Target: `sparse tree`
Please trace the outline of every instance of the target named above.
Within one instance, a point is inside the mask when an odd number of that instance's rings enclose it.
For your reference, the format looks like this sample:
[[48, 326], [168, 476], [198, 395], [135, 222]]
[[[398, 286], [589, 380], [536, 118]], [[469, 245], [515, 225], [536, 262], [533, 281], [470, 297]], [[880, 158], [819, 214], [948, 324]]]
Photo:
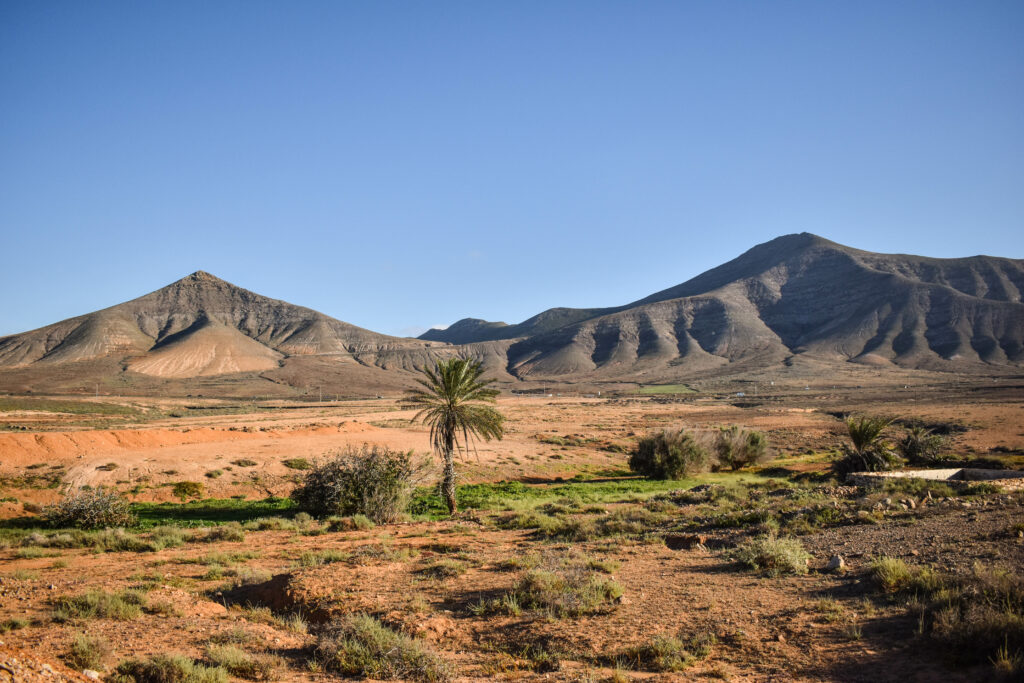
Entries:
[[434, 368], [424, 368], [425, 378], [418, 381], [424, 389], [414, 390], [408, 400], [422, 409], [413, 417], [413, 422], [421, 420], [430, 427], [430, 438], [433, 449], [441, 458], [444, 465], [442, 492], [450, 514], [457, 512], [454, 457], [457, 450], [467, 451], [474, 437], [486, 440], [503, 438], [504, 431], [504, 416], [486, 403], [494, 403], [499, 391], [489, 387], [495, 380], [481, 378], [483, 371], [480, 363], [467, 359], [453, 358], [448, 360], [438, 360]]

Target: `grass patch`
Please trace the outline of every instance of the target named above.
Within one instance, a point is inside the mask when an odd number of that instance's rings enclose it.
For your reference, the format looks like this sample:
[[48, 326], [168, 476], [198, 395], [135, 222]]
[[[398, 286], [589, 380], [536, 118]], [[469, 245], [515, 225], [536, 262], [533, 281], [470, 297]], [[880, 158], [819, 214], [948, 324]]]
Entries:
[[280, 658], [268, 655], [248, 653], [234, 645], [213, 644], [206, 647], [206, 659], [216, 666], [221, 667], [233, 676], [254, 681], [269, 680], [273, 679], [277, 670], [284, 663]]
[[[647, 480], [631, 476], [613, 480], [593, 480], [579, 479], [549, 484], [526, 484], [519, 482], [505, 482], [462, 485], [456, 490], [459, 509], [496, 510], [524, 510], [568, 498], [583, 503], [615, 503], [631, 496], [643, 498], [694, 485], [696, 480], [663, 481]], [[431, 519], [448, 518], [447, 509], [435, 488], [419, 488], [414, 495], [410, 507], [411, 514]]]
[[19, 618], [10, 618], [0, 622], [0, 633], [3, 633], [15, 630], [19, 630], [27, 627], [29, 622], [27, 620]]
[[220, 667], [207, 667], [181, 655], [172, 655], [163, 654], [154, 656], [148, 660], [128, 660], [118, 665], [117, 670], [121, 681], [139, 683], [227, 683], [228, 677], [227, 671]]
[[138, 519], [138, 526], [142, 528], [164, 524], [174, 524], [180, 526], [209, 526], [231, 522], [249, 522], [263, 517], [280, 516], [286, 520], [299, 510], [290, 499], [272, 497], [259, 500], [237, 499], [207, 499], [180, 504], [174, 503], [135, 503], [130, 507]]
[[707, 659], [716, 640], [714, 634], [706, 633], [692, 636], [684, 640], [679, 637], [659, 635], [655, 636], [648, 642], [628, 649], [621, 654], [615, 657], [616, 663], [625, 661], [631, 668], [659, 672], [677, 673], [692, 667], [696, 662]]
[[290, 458], [281, 462], [287, 468], [302, 471], [311, 469], [312, 464], [307, 458]]
[[78, 619], [110, 619], [122, 621], [128, 621], [139, 617], [146, 602], [144, 594], [129, 590], [114, 594], [95, 589], [74, 597], [63, 596], [56, 599], [54, 603], [53, 620], [62, 623]]
[[429, 563], [417, 571], [422, 575], [435, 579], [441, 580], [460, 576], [466, 572], [467, 568], [466, 563], [456, 560], [448, 558], [442, 558]]

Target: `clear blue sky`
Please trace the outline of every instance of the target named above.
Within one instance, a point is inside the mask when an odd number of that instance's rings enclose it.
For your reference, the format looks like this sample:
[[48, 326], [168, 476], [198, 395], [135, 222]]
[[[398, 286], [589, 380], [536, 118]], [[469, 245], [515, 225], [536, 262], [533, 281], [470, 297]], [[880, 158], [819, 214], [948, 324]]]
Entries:
[[953, 257], [979, 253], [1024, 258], [1024, 1], [892, 2], [600, 2], [594, 1], [134, 2], [6, 0], [0, 4], [0, 334], [15, 333], [134, 298], [201, 268], [259, 293], [300, 304], [377, 331], [401, 335], [468, 316], [517, 322], [550, 306], [600, 306], [626, 303], [691, 277], [777, 235], [807, 230], [861, 249]]

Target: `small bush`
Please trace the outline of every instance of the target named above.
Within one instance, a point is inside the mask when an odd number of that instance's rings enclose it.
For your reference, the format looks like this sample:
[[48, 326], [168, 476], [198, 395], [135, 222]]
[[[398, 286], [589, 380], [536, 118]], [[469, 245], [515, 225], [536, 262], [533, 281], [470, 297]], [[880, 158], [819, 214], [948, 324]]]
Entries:
[[46, 506], [40, 515], [50, 527], [65, 528], [72, 527], [86, 529], [131, 526], [136, 522], [135, 516], [131, 513], [128, 502], [115, 491], [107, 491], [101, 488], [87, 490], [83, 489], [64, 498], [58, 503]]
[[677, 637], [658, 635], [647, 643], [627, 650], [622, 657], [636, 668], [662, 672], [680, 672], [692, 666], [698, 661], [708, 657], [716, 640], [714, 634], [700, 634], [687, 639], [686, 642]]
[[668, 480], [676, 480], [698, 473], [707, 471], [711, 465], [711, 454], [695, 435], [682, 429], [667, 430], [640, 438], [628, 461], [631, 470], [653, 479]]
[[582, 564], [567, 562], [563, 566], [529, 570], [517, 583], [512, 592], [515, 604], [523, 609], [541, 609], [559, 617], [598, 613], [613, 605], [623, 592], [621, 586], [609, 577], [601, 575]]
[[915, 425], [908, 428], [906, 435], [897, 445], [897, 449], [901, 456], [914, 466], [920, 466], [933, 464], [938, 461], [941, 450], [946, 446], [947, 442], [946, 438], [933, 432], [921, 425]]
[[412, 452], [393, 451], [385, 447], [364, 445], [360, 448], [349, 448], [325, 461], [316, 464], [306, 474], [302, 484], [292, 492], [292, 498], [302, 509], [317, 516], [364, 514], [376, 523], [388, 523], [400, 520], [407, 509], [414, 486], [420, 475], [421, 467], [414, 459]]
[[932, 570], [926, 567], [911, 567], [902, 560], [888, 557], [880, 557], [873, 561], [871, 567], [871, 575], [885, 593], [894, 594], [907, 593], [928, 596], [942, 588], [943, 584], [941, 577]]
[[467, 567], [465, 563], [461, 561], [445, 558], [434, 561], [421, 568], [419, 573], [432, 578], [440, 580], [460, 576], [466, 572]]
[[73, 597], [64, 596], [57, 599], [54, 604], [53, 619], [58, 622], [66, 622], [75, 619], [85, 619], [102, 618], [126, 621], [140, 617], [145, 601], [145, 596], [137, 591], [123, 591], [116, 595], [93, 589], [82, 595]]
[[249, 680], [259, 681], [272, 679], [276, 671], [283, 663], [279, 658], [267, 655], [260, 655], [249, 653], [233, 645], [207, 645], [206, 659], [215, 665], [223, 668], [231, 675]]
[[256, 461], [249, 459], [242, 458], [231, 462], [238, 467], [254, 467], [258, 465]]
[[245, 540], [245, 530], [236, 522], [231, 523], [208, 528], [205, 532], [197, 533], [193, 538], [194, 541], [213, 543], [216, 542], [239, 542]]
[[68, 664], [72, 667], [79, 670], [86, 669], [101, 670], [105, 659], [110, 655], [111, 649], [108, 642], [102, 638], [81, 634], [77, 634], [74, 639], [65, 658]]
[[27, 627], [28, 623], [26, 620], [18, 618], [11, 618], [0, 622], [0, 633], [4, 633], [15, 630], [19, 630]]
[[303, 471], [311, 469], [313, 465], [307, 458], [292, 458], [282, 461], [282, 463], [286, 468]]
[[451, 676], [450, 668], [441, 658], [422, 643], [390, 629], [373, 617], [366, 615], [350, 615], [329, 624], [320, 635], [316, 647], [316, 659], [325, 668], [349, 676], [371, 677], [381, 679], [404, 679], [435, 682], [449, 680]]
[[768, 535], [753, 540], [739, 547], [736, 553], [736, 559], [750, 568], [770, 576], [777, 576], [783, 574], [799, 574], [807, 572], [807, 562], [810, 558], [810, 554], [806, 551], [797, 539], [788, 537], [780, 538], [773, 535]]
[[299, 564], [303, 567], [314, 567], [332, 563], [345, 561], [351, 558], [351, 554], [347, 552], [336, 550], [324, 550], [319, 552], [308, 551], [303, 553], [300, 557]]
[[138, 683], [227, 683], [228, 677], [226, 670], [219, 667], [208, 667], [198, 664], [191, 659], [180, 655], [162, 655], [154, 655], [150, 660], [128, 660], [118, 665], [117, 670], [123, 681]]
[[328, 532], [334, 532], [360, 530], [366, 530], [374, 528], [376, 524], [364, 514], [358, 514], [346, 517], [329, 518], [327, 528]]
[[205, 489], [201, 482], [183, 481], [174, 484], [172, 490], [173, 495], [184, 501], [190, 498], [201, 498]]
[[728, 429], [724, 429], [716, 436], [715, 445], [715, 453], [720, 467], [726, 467], [734, 471], [743, 467], [764, 462], [770, 458], [768, 441], [763, 433], [733, 426]]

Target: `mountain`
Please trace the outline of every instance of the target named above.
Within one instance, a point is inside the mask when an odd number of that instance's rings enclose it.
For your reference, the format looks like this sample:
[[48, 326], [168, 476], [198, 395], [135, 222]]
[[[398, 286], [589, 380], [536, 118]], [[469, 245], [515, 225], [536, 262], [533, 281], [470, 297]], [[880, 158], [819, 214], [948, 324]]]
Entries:
[[430, 330], [419, 339], [396, 338], [365, 330], [312, 310], [252, 293], [201, 271], [135, 300], [25, 333], [0, 338], [0, 391], [91, 391], [97, 384], [110, 391], [169, 394], [291, 395], [306, 394], [368, 395], [409, 388], [422, 368], [440, 358], [458, 355], [480, 361], [490, 376], [504, 382], [673, 382], [705, 377], [744, 378], [756, 373], [797, 378], [834, 377], [838, 373], [914, 370], [987, 374], [1014, 372], [1024, 363], [1024, 261], [986, 256], [946, 259], [873, 253], [847, 247], [808, 233], [778, 237], [689, 280], [626, 305], [591, 309], [551, 308], [516, 325], [465, 318], [445, 330]]
[[690, 280], [624, 306], [600, 309], [551, 309], [515, 326], [475, 320], [461, 321], [446, 330], [434, 330], [431, 339], [461, 343], [499, 339], [514, 340], [509, 349], [509, 372], [521, 378], [585, 377], [589, 379], [641, 379], [681, 377], [743, 363], [743, 367], [774, 365], [801, 355], [823, 361], [941, 370], [963, 369], [975, 365], [1020, 365], [1024, 338], [1024, 261], [984, 256], [950, 259], [880, 254], [850, 248], [808, 233], [778, 237]]
[[676, 368], [691, 373], [743, 362], [747, 365], [774, 365], [801, 354], [823, 361], [950, 371], [980, 365], [1018, 365], [1024, 362], [1024, 261], [984, 256], [950, 259], [878, 254], [846, 247], [805, 232], [781, 237], [753, 248], [733, 260], [681, 284], [622, 307], [545, 333], [517, 340], [509, 349], [509, 371], [520, 377], [546, 377], [570, 374], [606, 379], [680, 374]]
[[[164, 381], [235, 375], [234, 380], [253, 379], [250, 389], [276, 389], [278, 385], [305, 386], [338, 379], [338, 368], [350, 370], [340, 374], [361, 376], [357, 384], [389, 386], [406, 384], [389, 377], [377, 360], [399, 350], [412, 356], [405, 364], [415, 368], [416, 353], [430, 347], [429, 343], [378, 334], [300, 306], [258, 295], [200, 270], [157, 291], [119, 305], [20, 334], [0, 338], [0, 388], [58, 389], [87, 380], [108, 385], [116, 375], [122, 384], [153, 388]], [[330, 359], [329, 368], [319, 367], [314, 359]], [[420, 356], [420, 365], [430, 357]]]

